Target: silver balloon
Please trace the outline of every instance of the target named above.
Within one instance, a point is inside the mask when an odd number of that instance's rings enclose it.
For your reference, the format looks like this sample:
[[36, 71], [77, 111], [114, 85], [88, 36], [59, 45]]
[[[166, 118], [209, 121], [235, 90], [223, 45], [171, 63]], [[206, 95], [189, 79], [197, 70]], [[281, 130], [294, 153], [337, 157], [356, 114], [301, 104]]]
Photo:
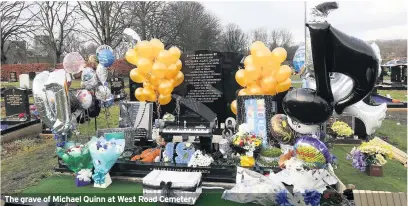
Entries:
[[99, 85], [96, 90], [95, 95], [96, 99], [103, 101], [106, 101], [110, 99], [111, 97], [111, 92], [109, 88], [105, 86], [101, 85]]
[[33, 91], [32, 89], [34, 99], [34, 103], [36, 107], [42, 121], [47, 127], [51, 128], [55, 124], [56, 118], [53, 114], [52, 108], [50, 106], [45, 90], [44, 84], [47, 80], [49, 76], [50, 75], [48, 71], [45, 71], [38, 74], [37, 74], [33, 81]]
[[129, 28], [126, 28], [123, 32], [123, 36], [126, 42], [129, 42], [130, 46], [131, 47], [133, 48], [137, 43], [141, 41], [141, 39], [137, 33], [133, 30]]
[[108, 72], [107, 68], [100, 64], [99, 63], [96, 70], [96, 74], [99, 80], [102, 84], [106, 84], [105, 83], [107, 80], [108, 76]]
[[95, 70], [94, 70], [91, 68], [87, 67], [82, 71], [81, 82], [81, 87], [86, 88], [84, 89], [90, 90], [94, 89], [98, 84], [97, 76]]
[[56, 121], [52, 127], [53, 131], [57, 133], [63, 135], [67, 134], [71, 127], [70, 121], [71, 111], [67, 85], [66, 78], [66, 74], [65, 70], [58, 70], [51, 73], [47, 81], [44, 85], [46, 90], [52, 91], [55, 95], [55, 105]]
[[382, 57], [381, 56], [379, 47], [376, 43], [372, 43], [371, 46], [372, 48], [375, 52], [377, 61], [378, 61], [379, 68], [378, 69], [378, 77], [380, 77], [382, 72], [381, 65], [382, 61]]
[[[354, 83], [352, 79], [346, 75], [339, 73], [332, 73], [330, 80], [331, 88], [334, 100], [334, 104], [345, 98], [352, 92], [353, 87]], [[306, 78], [305, 77], [302, 87], [307, 88], [309, 88], [315, 90], [316, 88], [316, 83], [314, 78], [310, 77]]]
[[296, 132], [300, 134], [315, 134], [320, 132], [320, 125], [308, 125], [302, 124], [298, 122], [294, 121], [288, 116], [287, 117], [289, 126]]
[[367, 104], [362, 101], [360, 101], [350, 106], [345, 108], [343, 113], [341, 114], [344, 115], [349, 115], [354, 116], [360, 119], [364, 123], [366, 131], [366, 134], [369, 135], [373, 134], [376, 130], [377, 129], [381, 127], [383, 119], [386, 117], [386, 112], [387, 108], [386, 103], [376, 106], [372, 106]]
[[80, 104], [83, 109], [88, 109], [92, 104], [92, 97], [91, 93], [87, 90], [78, 90], [77, 93], [76, 97]]

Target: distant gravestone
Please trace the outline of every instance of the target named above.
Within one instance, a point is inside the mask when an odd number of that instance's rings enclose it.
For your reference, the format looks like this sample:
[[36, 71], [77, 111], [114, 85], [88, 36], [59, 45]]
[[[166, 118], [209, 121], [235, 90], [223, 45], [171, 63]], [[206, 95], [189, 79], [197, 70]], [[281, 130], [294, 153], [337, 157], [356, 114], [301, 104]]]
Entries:
[[27, 74], [22, 74], [20, 75], [19, 76], [20, 88], [30, 88], [30, 82], [29, 75]]
[[10, 75], [9, 82], [17, 82], [18, 81], [17, 78], [17, 73], [15, 72], [10, 72]]
[[29, 80], [32, 81], [33, 81], [36, 75], [36, 72], [29, 72], [28, 76], [29, 74]]
[[16, 88], [10, 88], [5, 91], [4, 90], [5, 111], [7, 117], [12, 116], [17, 116], [22, 113], [26, 115], [28, 119], [30, 116], [28, 92], [26, 89]]
[[120, 98], [124, 97], [124, 83], [123, 78], [115, 77], [110, 79], [111, 91], [115, 98]]

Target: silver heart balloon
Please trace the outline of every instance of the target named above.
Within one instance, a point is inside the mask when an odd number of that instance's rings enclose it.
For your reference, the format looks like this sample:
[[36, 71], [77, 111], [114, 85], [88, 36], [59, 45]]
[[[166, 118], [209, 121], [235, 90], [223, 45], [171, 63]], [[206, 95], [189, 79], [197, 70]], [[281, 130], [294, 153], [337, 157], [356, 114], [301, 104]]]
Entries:
[[100, 82], [103, 84], [107, 81], [108, 76], [108, 72], [107, 68], [100, 64], [99, 63], [96, 70], [96, 74]]

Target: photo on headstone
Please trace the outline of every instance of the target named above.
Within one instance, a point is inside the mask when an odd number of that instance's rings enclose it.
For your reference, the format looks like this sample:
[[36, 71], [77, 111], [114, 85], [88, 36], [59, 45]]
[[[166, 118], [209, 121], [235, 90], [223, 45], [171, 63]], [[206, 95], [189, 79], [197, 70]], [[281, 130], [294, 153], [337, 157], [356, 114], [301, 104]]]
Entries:
[[121, 102], [119, 105], [120, 109], [119, 126], [121, 128], [131, 127], [134, 128], [139, 129], [138, 132], [142, 132], [142, 129], [146, 131], [142, 133], [146, 133], [148, 139], [151, 139], [151, 135], [153, 119], [153, 105], [152, 103], [140, 102]]

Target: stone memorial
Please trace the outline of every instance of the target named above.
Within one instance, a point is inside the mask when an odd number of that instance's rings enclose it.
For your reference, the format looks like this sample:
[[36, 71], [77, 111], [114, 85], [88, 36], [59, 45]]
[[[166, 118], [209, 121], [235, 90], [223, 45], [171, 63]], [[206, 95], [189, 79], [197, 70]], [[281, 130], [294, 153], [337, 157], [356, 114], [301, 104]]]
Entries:
[[15, 72], [10, 72], [10, 75], [9, 82], [17, 82], [18, 81], [17, 78], [17, 73]]
[[20, 88], [30, 88], [30, 79], [28, 74], [23, 74], [19, 75]]
[[20, 114], [25, 114], [25, 117], [27, 117], [27, 119], [30, 119], [29, 100], [28, 96], [28, 92], [26, 89], [16, 88], [10, 88], [5, 91], [4, 90], [5, 111], [7, 118], [15, 118], [17, 119]]
[[29, 75], [28, 73], [30, 81], [32, 82], [34, 79], [36, 75], [36, 72], [29, 72]]
[[125, 95], [124, 87], [124, 83], [123, 78], [117, 77], [113, 77], [115, 78], [111, 78], [110, 81], [111, 91], [115, 98], [115, 99], [119, 99], [124, 97]]

